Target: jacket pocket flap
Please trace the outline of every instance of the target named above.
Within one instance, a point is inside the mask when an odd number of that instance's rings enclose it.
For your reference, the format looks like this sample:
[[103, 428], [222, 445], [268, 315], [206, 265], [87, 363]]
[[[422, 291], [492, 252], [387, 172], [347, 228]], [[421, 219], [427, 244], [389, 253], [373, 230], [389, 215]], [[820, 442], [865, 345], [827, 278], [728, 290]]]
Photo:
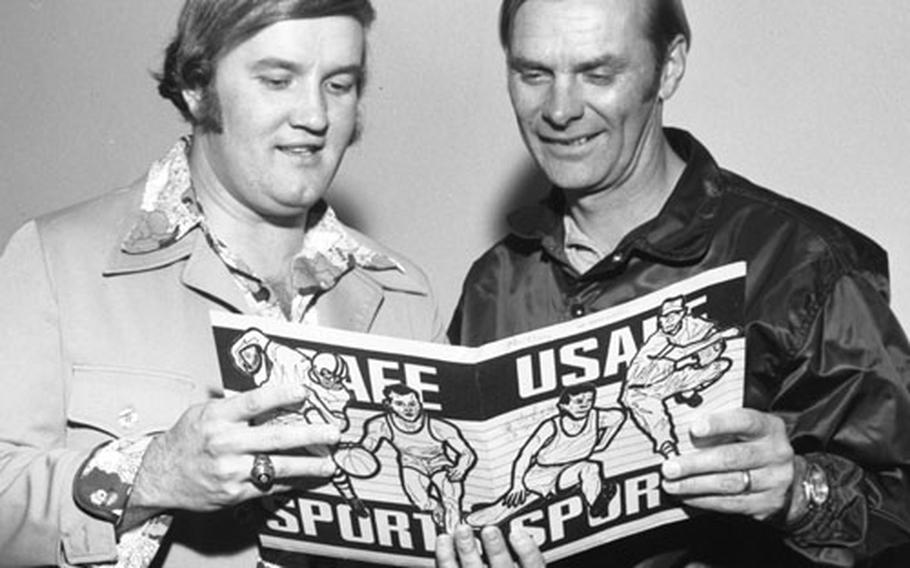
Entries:
[[71, 423], [81, 424], [120, 437], [143, 435], [168, 429], [190, 405], [193, 399], [194, 383], [186, 377], [136, 369], [81, 366], [74, 366], [72, 386], [68, 407], [68, 418]]

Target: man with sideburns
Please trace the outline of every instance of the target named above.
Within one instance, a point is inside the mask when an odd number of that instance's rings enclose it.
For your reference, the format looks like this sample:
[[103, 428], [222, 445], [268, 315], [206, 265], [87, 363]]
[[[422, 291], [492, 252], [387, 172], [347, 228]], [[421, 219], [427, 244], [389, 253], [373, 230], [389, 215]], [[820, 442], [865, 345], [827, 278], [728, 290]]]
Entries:
[[434, 299], [422, 272], [408, 260], [341, 223], [323, 199], [347, 149], [357, 137], [365, 72], [365, 35], [375, 15], [369, 0], [186, 0], [159, 79], [159, 92], [176, 105], [193, 128], [134, 185], [26, 223], [10, 240], [0, 260], [0, 352], [5, 362], [0, 382], [0, 566], [84, 565], [253, 567], [260, 561], [256, 543], [260, 498], [289, 490], [292, 477], [325, 484], [336, 469], [330, 457], [285, 452], [290, 449], [338, 443], [337, 425], [250, 425], [257, 417], [304, 400], [307, 391], [301, 384], [258, 389], [224, 399], [209, 317], [210, 310], [254, 314], [293, 322], [432, 341], [444, 338]]
[[[662, 490], [681, 505], [704, 514], [569, 558], [565, 566], [795, 566], [809, 564], [849, 566], [891, 554], [910, 537], [910, 439], [899, 431], [910, 419], [910, 345], [890, 308], [886, 253], [867, 237], [818, 211], [760, 187], [718, 165], [703, 145], [687, 131], [663, 127], [663, 107], [684, 79], [691, 36], [681, 0], [503, 0], [499, 30], [507, 61], [509, 94], [524, 142], [553, 187], [547, 200], [510, 216], [511, 232], [477, 260], [469, 272], [449, 331], [451, 341], [471, 346], [567, 320], [639, 297], [701, 272], [736, 261], [747, 261], [745, 301], [746, 371], [745, 409], [700, 415], [688, 433], [696, 449], [680, 456], [669, 454], [662, 464]], [[437, 556], [441, 566], [476, 565], [481, 559], [466, 526], [441, 539]], [[491, 565], [510, 560], [500, 531], [489, 526], [481, 534]], [[512, 540], [516, 553], [526, 567], [542, 563], [525, 535]]]

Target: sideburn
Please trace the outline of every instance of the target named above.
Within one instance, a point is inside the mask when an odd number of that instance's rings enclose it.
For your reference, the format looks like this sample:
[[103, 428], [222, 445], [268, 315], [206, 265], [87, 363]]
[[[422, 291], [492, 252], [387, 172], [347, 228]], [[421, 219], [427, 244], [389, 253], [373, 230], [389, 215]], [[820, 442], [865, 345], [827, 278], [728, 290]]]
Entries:
[[203, 88], [196, 111], [196, 125], [202, 132], [220, 134], [223, 132], [223, 118], [221, 109], [220, 100], [214, 88], [210, 85]]

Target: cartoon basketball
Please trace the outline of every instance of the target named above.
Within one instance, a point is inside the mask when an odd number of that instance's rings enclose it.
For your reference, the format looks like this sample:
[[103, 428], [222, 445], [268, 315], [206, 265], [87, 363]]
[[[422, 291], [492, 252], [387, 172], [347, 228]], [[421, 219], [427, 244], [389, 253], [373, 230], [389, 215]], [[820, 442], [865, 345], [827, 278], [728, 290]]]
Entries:
[[365, 478], [373, 476], [379, 470], [379, 463], [373, 454], [362, 447], [361, 446], [343, 446], [338, 449], [333, 456], [335, 462], [342, 471], [355, 478]]

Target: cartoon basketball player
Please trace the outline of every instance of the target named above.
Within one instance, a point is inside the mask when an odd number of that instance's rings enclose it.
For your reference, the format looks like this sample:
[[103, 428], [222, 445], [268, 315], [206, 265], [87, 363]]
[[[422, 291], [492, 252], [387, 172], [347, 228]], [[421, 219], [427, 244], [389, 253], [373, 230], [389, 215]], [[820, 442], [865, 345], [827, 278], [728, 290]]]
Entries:
[[675, 402], [695, 407], [702, 403], [700, 392], [713, 384], [733, 365], [731, 360], [721, 356], [726, 348], [725, 340], [739, 335], [739, 330], [733, 327], [720, 332], [713, 322], [690, 313], [682, 296], [666, 299], [662, 304], [658, 318], [658, 328], [644, 343], [631, 361], [620, 400], [629, 410], [635, 423], [653, 442], [654, 451], [667, 458], [678, 454], [678, 441], [666, 401], [672, 397]]
[[438, 528], [450, 533], [461, 520], [463, 490], [463, 481], [476, 460], [476, 455], [456, 426], [444, 420], [427, 415], [416, 391], [406, 385], [394, 384], [383, 389], [385, 412], [369, 419], [364, 426], [364, 434], [358, 445], [374, 455], [384, 441], [396, 450], [402, 488], [412, 504], [419, 509], [430, 513]]
[[[298, 408], [283, 408], [268, 416], [268, 422], [296, 422], [303, 421], [310, 424], [331, 424], [344, 431], [348, 428], [349, 422], [346, 412], [353, 395], [344, 383], [348, 378], [347, 364], [338, 354], [326, 352], [315, 354], [311, 359], [302, 352], [272, 340], [258, 329], [251, 328], [232, 344], [231, 354], [235, 367], [251, 377], [257, 386], [283, 384], [301, 384], [310, 391], [304, 402]], [[355, 493], [348, 475], [339, 467], [332, 478], [332, 483], [349, 504], [356, 515], [364, 517], [369, 516], [369, 509]]]
[[513, 463], [511, 486], [507, 493], [491, 504], [477, 509], [466, 517], [467, 524], [477, 527], [495, 524], [539, 500], [579, 487], [591, 517], [602, 517], [607, 514], [609, 502], [617, 491], [615, 483], [606, 483], [603, 477], [602, 464], [591, 457], [606, 449], [625, 421], [625, 411], [620, 408], [595, 408], [596, 389], [591, 383], [567, 386], [561, 394], [557, 404], [559, 412], [539, 424]]

